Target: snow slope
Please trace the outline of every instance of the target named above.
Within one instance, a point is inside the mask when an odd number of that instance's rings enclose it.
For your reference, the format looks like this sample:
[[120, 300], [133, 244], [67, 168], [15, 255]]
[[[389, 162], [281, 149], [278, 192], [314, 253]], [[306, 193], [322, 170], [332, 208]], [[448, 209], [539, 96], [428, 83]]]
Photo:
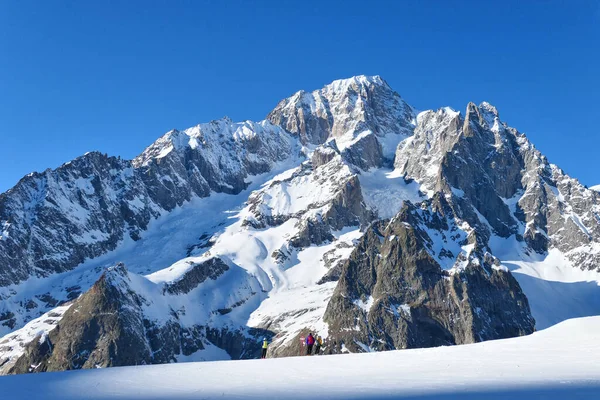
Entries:
[[529, 301], [532, 314], [536, 321], [536, 330], [545, 329], [568, 319], [581, 317], [596, 316], [600, 314], [600, 272], [579, 269], [561, 252], [557, 249], [552, 249], [546, 254], [527, 254], [523, 243], [515, 240], [514, 236], [505, 239], [494, 236], [490, 242], [493, 253], [500, 258], [503, 266], [509, 269], [517, 280]]
[[469, 345], [337, 356], [301, 357], [262, 360], [188, 363], [0, 377], [0, 392], [6, 399], [51, 400], [90, 399], [105, 400], [262, 399], [428, 399], [456, 400], [483, 399], [594, 399], [600, 397], [600, 371], [597, 367], [600, 354], [600, 316], [565, 321], [551, 328], [526, 337], [486, 342]]
[[589, 188], [596, 191], [599, 191], [600, 193], [600, 185], [596, 185]]

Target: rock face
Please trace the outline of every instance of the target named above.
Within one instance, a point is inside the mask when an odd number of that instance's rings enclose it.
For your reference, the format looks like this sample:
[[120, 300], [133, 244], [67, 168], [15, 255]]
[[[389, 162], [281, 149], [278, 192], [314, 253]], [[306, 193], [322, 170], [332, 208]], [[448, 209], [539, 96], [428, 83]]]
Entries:
[[165, 287], [165, 291], [171, 294], [177, 295], [180, 294], [187, 294], [209, 278], [215, 280], [225, 272], [229, 270], [229, 266], [218, 258], [212, 258], [201, 263], [191, 263], [191, 268], [180, 277], [177, 281], [170, 283]]
[[[344, 349], [352, 352], [385, 350], [471, 343], [485, 340], [511, 337], [529, 334], [534, 331], [534, 321], [531, 316], [527, 300], [517, 282], [508, 271], [496, 268], [485, 260], [471, 254], [460, 269], [451, 273], [443, 269], [428, 249], [428, 243], [433, 241], [427, 232], [437, 224], [447, 224], [446, 217], [438, 212], [422, 211], [407, 203], [403, 209], [393, 220], [377, 222], [370, 227], [343, 266], [336, 290], [327, 307], [324, 320], [329, 324], [329, 340], [336, 343], [333, 352], [340, 352]], [[429, 226], [423, 225], [425, 218]]]
[[479, 106], [469, 103], [464, 117], [459, 113], [446, 109], [421, 113], [418, 117], [414, 135], [399, 146], [396, 154], [395, 167], [408, 178], [416, 180], [431, 192], [441, 192], [454, 197], [461, 217], [474, 226], [479, 225], [480, 236], [498, 235], [505, 238], [515, 235], [523, 239], [533, 252], [544, 253], [552, 248], [557, 248], [581, 268], [598, 270], [600, 265], [597, 250], [600, 243], [600, 220], [597, 216], [600, 209], [600, 198], [597, 192], [587, 189], [548, 161], [528, 140], [524, 135], [500, 121], [498, 111], [488, 103], [483, 103]]
[[[358, 77], [337, 81], [315, 92], [300, 92], [280, 102], [263, 122], [232, 123], [229, 118], [166, 134], [131, 162], [91, 152], [53, 171], [29, 175], [0, 198], [0, 329], [10, 334], [0, 339], [0, 373], [16, 373], [224, 358], [252, 358], [258, 355], [262, 338], [271, 341], [269, 356], [290, 356], [304, 352], [300, 339], [311, 331], [325, 336], [328, 354], [459, 344], [530, 334], [535, 328], [529, 300], [502, 261], [498, 243], [512, 243], [524, 259], [559, 250], [579, 269], [600, 269], [600, 193], [587, 189], [546, 160], [521, 133], [500, 121], [498, 111], [488, 103], [468, 104], [465, 116], [448, 108], [418, 114], [379, 77]], [[189, 225], [202, 227], [188, 235], [198, 239], [179, 247], [166, 244]], [[126, 270], [117, 260], [136, 265], [140, 256], [153, 267]], [[163, 252], [174, 252], [164, 266], [152, 260]], [[28, 287], [28, 279], [36, 277], [36, 287]]]
[[[335, 81], [320, 90], [309, 93], [300, 90], [293, 96], [280, 102], [266, 118], [276, 125], [281, 126], [289, 132], [298, 136], [302, 144], [322, 144], [331, 138], [335, 139], [340, 150], [350, 147], [357, 141], [367, 141], [362, 146], [370, 149], [371, 154], [360, 167], [373, 167], [382, 160], [373, 160], [378, 152], [391, 159], [398, 140], [393, 139], [398, 136], [405, 137], [411, 135], [413, 127], [414, 111], [380, 76], [371, 77], [359, 76], [349, 79]], [[375, 143], [375, 137], [380, 139], [381, 151]], [[371, 133], [376, 136], [367, 139]]]
[[126, 270], [120, 265], [104, 274], [97, 283], [68, 310], [58, 325], [49, 335], [31, 343], [27, 353], [17, 361], [11, 372], [16, 373], [39, 371], [53, 371], [126, 365], [148, 364], [151, 359], [151, 348], [146, 344], [144, 324], [141, 311], [141, 300], [130, 289]]
[[[331, 239], [331, 230], [339, 230], [347, 226], [363, 226], [369, 223], [375, 216], [366, 208], [362, 200], [361, 188], [354, 168], [338, 154], [324, 153], [328, 150], [317, 150], [314, 157], [320, 158], [316, 165], [309, 162], [305, 163], [288, 177], [272, 181], [269, 185], [253, 193], [249, 200], [251, 214], [246, 219], [247, 224], [257, 228], [269, 226], [277, 226], [291, 219], [297, 219], [298, 232], [290, 241], [290, 245], [297, 248], [304, 248], [314, 244], [318, 245]], [[317, 154], [327, 154], [327, 158], [322, 158]]]
[[[176, 361], [178, 356], [188, 356], [214, 343], [236, 358], [254, 358], [260, 351], [259, 336], [270, 336], [269, 332], [220, 329], [199, 325], [187, 326], [180, 316], [185, 310], [168, 308], [168, 314], [158, 321], [151, 318], [161, 311], [156, 305], [160, 299], [148, 299], [147, 293], [139, 293], [139, 277], [130, 276], [123, 264], [108, 269], [97, 282], [68, 309], [56, 327], [47, 334], [37, 337], [27, 345], [24, 353], [7, 372], [14, 373], [42, 372], [117, 366], [167, 363]], [[230, 268], [219, 258], [212, 258], [202, 263], [196, 264], [177, 281], [165, 286], [162, 292], [180, 294], [190, 287], [196, 288], [207, 280], [216, 280]]]

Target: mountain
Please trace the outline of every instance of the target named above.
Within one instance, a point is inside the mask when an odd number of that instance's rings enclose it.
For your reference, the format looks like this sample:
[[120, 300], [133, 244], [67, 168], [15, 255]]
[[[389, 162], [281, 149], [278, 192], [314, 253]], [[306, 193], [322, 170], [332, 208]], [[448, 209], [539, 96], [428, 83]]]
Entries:
[[381, 78], [362, 76], [336, 81], [312, 93], [302, 91], [280, 102], [264, 121], [235, 123], [226, 118], [182, 131], [171, 130], [131, 162], [91, 152], [57, 169], [29, 175], [0, 197], [0, 296], [3, 300], [0, 310], [0, 371], [14, 373], [203, 360], [255, 358], [262, 338], [270, 340], [270, 357], [301, 354], [301, 338], [311, 330], [325, 337], [325, 353], [361, 352], [469, 343], [525, 335], [575, 316], [600, 314], [600, 193], [587, 189], [547, 160], [524, 135], [500, 120], [498, 111], [489, 103], [468, 104], [465, 114], [446, 108], [417, 113]]
[[[571, 260], [585, 269], [599, 269], [597, 239], [600, 234], [599, 203], [600, 198], [597, 192], [589, 190], [547, 160], [521, 133], [501, 122], [497, 110], [486, 102], [479, 106], [469, 103], [464, 119], [460, 114], [444, 111], [421, 113], [419, 124], [413, 136], [400, 145], [396, 154], [395, 165], [404, 176], [419, 181], [428, 191], [444, 193], [455, 198], [460, 217], [473, 226], [478, 225], [482, 243], [487, 243], [492, 234], [507, 239], [514, 234], [519, 241], [524, 240], [529, 250], [542, 254], [553, 248], [560, 250]], [[429, 147], [430, 142], [437, 143], [436, 147]]]
[[141, 232], [146, 230], [150, 221], [196, 197], [206, 197], [212, 192], [237, 194], [248, 185], [245, 180], [248, 176], [270, 171], [275, 163], [292, 157], [299, 151], [284, 130], [265, 121], [261, 123], [234, 123], [227, 118], [181, 131], [171, 131], [158, 140], [133, 161], [126, 161], [96, 153], [89, 153], [52, 171], [31, 174], [21, 180], [16, 186], [0, 196], [0, 220], [4, 229], [0, 246], [0, 284], [4, 286], [18, 283], [32, 276], [42, 277], [72, 269], [88, 258], [94, 258], [116, 248], [119, 242], [127, 238], [138, 240]]

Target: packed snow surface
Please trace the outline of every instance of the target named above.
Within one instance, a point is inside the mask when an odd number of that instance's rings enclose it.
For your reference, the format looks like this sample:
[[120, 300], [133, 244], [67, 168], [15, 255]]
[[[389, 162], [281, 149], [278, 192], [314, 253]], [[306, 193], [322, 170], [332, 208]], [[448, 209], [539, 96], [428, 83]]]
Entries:
[[549, 329], [524, 337], [459, 346], [347, 355], [301, 357], [258, 360], [191, 363], [116, 368], [0, 377], [0, 391], [6, 399], [49, 400], [92, 399], [96, 400], [269, 399], [434, 399], [451, 400], [500, 399], [600, 399], [600, 371], [597, 366], [600, 355], [600, 316], [566, 321]]

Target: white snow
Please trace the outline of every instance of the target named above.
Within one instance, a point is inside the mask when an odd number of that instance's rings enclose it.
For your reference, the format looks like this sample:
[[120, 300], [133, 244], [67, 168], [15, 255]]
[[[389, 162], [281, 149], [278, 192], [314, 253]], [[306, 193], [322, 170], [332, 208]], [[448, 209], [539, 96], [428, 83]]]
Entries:
[[600, 192], [600, 185], [596, 185], [589, 188], [592, 190], [594, 190]]
[[9, 236], [9, 229], [11, 225], [8, 221], [1, 221], [0, 223], [1, 229], [0, 236], [0, 240], [7, 239]]
[[162, 149], [156, 157], [158, 159], [166, 157], [174, 148], [172, 145], [171, 146], [167, 146]]
[[[233, 263], [229, 263], [229, 269], [216, 279], [207, 279], [187, 294], [163, 294], [163, 288], [161, 279], [164, 275], [158, 277], [154, 274], [144, 277], [134, 274], [130, 274], [131, 284], [132, 289], [148, 301], [142, 305], [145, 318], [163, 324], [172, 319], [173, 310], [177, 311], [177, 322], [185, 327], [191, 327], [197, 324], [208, 324], [212, 327], [230, 327], [237, 329], [244, 326], [250, 312], [255, 309], [264, 297], [261, 286], [255, 277], [246, 273], [243, 269]], [[204, 261], [203, 256], [179, 261], [177, 265]], [[229, 313], [222, 315], [216, 311], [220, 309], [232, 309]], [[172, 275], [170, 280], [176, 280]]]
[[410, 307], [408, 304], [403, 304], [398, 307], [398, 310], [404, 313], [405, 315], [410, 316], [411, 316], [411, 312]]
[[217, 361], [232, 360], [228, 353], [224, 350], [220, 348], [215, 346], [209, 342], [204, 342], [203, 344], [205, 348], [197, 351], [189, 355], [181, 355], [177, 356], [177, 363], [186, 362], [194, 362], [213, 361]]
[[362, 85], [373, 84], [382, 84], [383, 82], [382, 78], [378, 75], [372, 76], [360, 75], [349, 78], [334, 80], [331, 84], [327, 85], [332, 91], [337, 92], [343, 92], [347, 91], [349, 86], [356, 84]]
[[[297, 220], [292, 218], [282, 225], [265, 230], [239, 230], [234, 226], [227, 232], [221, 236], [211, 253], [224, 255], [257, 277], [264, 289], [269, 291], [268, 296], [248, 318], [247, 326], [258, 327], [270, 324], [270, 328], [280, 332], [274, 339], [279, 342], [285, 342], [291, 339], [301, 330], [309, 327], [325, 338], [328, 330], [323, 318], [327, 303], [335, 288], [336, 282], [331, 282], [320, 285], [315, 284], [328, 270], [324, 264], [325, 255], [336, 262], [332, 266], [349, 257], [353, 247], [353, 242], [362, 235], [358, 227], [348, 228], [340, 232], [334, 232], [335, 241], [318, 246], [311, 246], [291, 255], [283, 265], [277, 264], [271, 255], [274, 251], [283, 248], [286, 238], [293, 234]], [[281, 317], [287, 317], [283, 322]]]
[[364, 301], [361, 299], [354, 300], [353, 303], [361, 309], [366, 313], [368, 313], [372, 307], [375, 302], [375, 300], [372, 296], [368, 296], [368, 298]]
[[[293, 215], [311, 208], [315, 208], [328, 203], [340, 189], [339, 183], [350, 178], [353, 174], [349, 167], [339, 158], [319, 167], [315, 173], [298, 175], [293, 177], [293, 171], [284, 179], [273, 179], [270, 184], [252, 196], [261, 196], [261, 202], [260, 213], [267, 216], [282, 216]], [[279, 175], [285, 177], [286, 175]]]
[[533, 317], [536, 321], [536, 330], [544, 329], [563, 321], [571, 318], [600, 315], [600, 273], [588, 270], [584, 271], [576, 267], [557, 249], [551, 249], [547, 255], [528, 255], [524, 252], [523, 243], [517, 242], [513, 236], [507, 239], [492, 236], [490, 246], [494, 254], [502, 261], [502, 265], [510, 270], [519, 283], [529, 301]]
[[363, 138], [373, 134], [371, 130], [367, 130], [359, 133], [349, 132], [335, 139], [336, 144], [337, 148], [341, 151], [352, 146]]
[[383, 168], [360, 173], [358, 176], [361, 186], [363, 197], [367, 205], [373, 210], [377, 212], [380, 218], [391, 218], [397, 214], [406, 200], [416, 203], [425, 200], [425, 195], [420, 192], [420, 186], [415, 180], [407, 184], [398, 170], [390, 170]]
[[399, 143], [409, 137], [406, 133], [396, 133], [390, 132], [385, 135], [381, 136], [377, 136], [377, 141], [381, 144], [383, 157], [389, 160], [394, 160], [395, 154], [397, 148]]
[[600, 316], [566, 321], [550, 329], [524, 337], [468, 345], [397, 351], [330, 356], [298, 357], [261, 360], [191, 363], [100, 369], [0, 377], [3, 398], [14, 400], [109, 400], [266, 399], [297, 400], [316, 399], [390, 400], [394, 399], [449, 400], [469, 400], [596, 399], [600, 397], [600, 371], [597, 366], [600, 355]]

